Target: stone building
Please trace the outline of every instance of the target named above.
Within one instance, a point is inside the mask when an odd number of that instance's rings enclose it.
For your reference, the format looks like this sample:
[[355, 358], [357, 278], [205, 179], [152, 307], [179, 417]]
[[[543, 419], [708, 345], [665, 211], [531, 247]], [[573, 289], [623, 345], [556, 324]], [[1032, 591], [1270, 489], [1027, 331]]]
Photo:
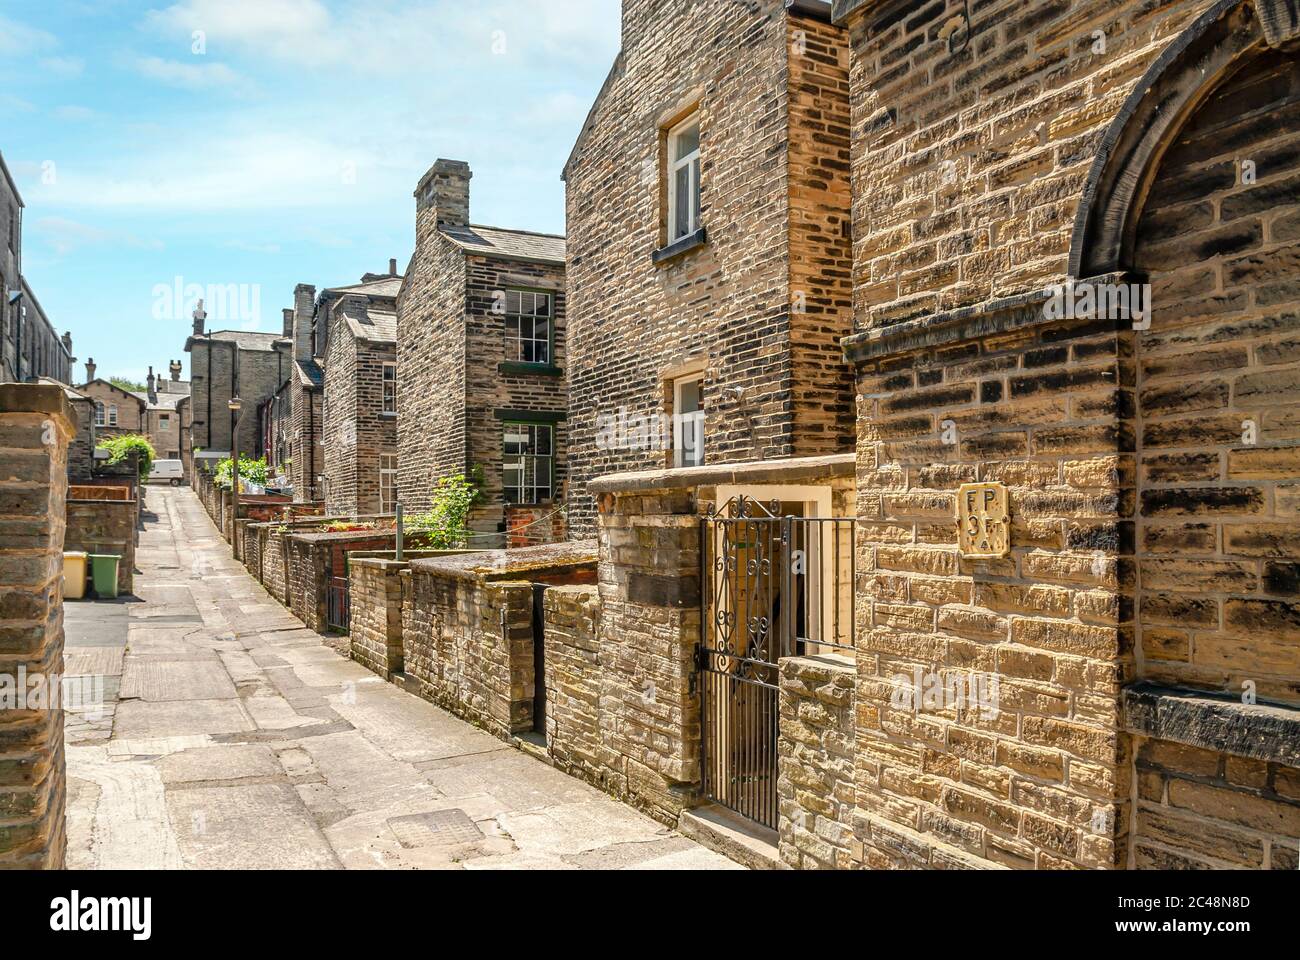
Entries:
[[848, 50], [844, 33], [830, 23], [830, 5], [817, 2], [673, 3], [627, 0], [622, 5], [622, 48], [566, 165], [571, 335], [569, 339], [571, 524], [579, 535], [591, 530], [594, 507], [585, 485], [595, 476], [621, 471], [848, 453], [853, 445], [851, 378], [838, 343], [851, 330]]
[[[288, 378], [293, 366], [292, 341], [275, 333], [239, 331], [204, 331], [206, 316], [201, 305], [195, 310], [193, 334], [187, 339], [185, 349], [190, 355], [191, 388], [188, 417], [190, 421], [190, 450], [197, 448], [209, 453], [230, 453], [237, 421], [240, 453], [256, 457], [264, 456], [264, 430], [259, 416], [266, 400], [276, 394]], [[240, 399], [243, 407], [238, 420], [228, 407], [232, 396]]]
[[22, 212], [25, 205], [3, 158], [0, 154], [0, 382], [34, 382], [45, 376], [64, 384], [71, 384], [73, 372], [72, 338], [68, 332], [59, 337], [22, 273]]
[[148, 405], [147, 400], [104, 379], [95, 377], [96, 367], [93, 359], [86, 363], [87, 381], [76, 388], [78, 392], [92, 401], [94, 408], [94, 422], [99, 438], [132, 434], [144, 435]]
[[560, 508], [567, 478], [565, 238], [471, 224], [469, 202], [471, 171], [464, 162], [438, 160], [417, 187], [416, 248], [397, 300], [399, 407], [398, 469], [401, 501], [409, 511], [427, 510], [439, 479], [457, 474], [480, 477], [483, 495], [471, 518], [474, 529], [492, 535], [505, 531], [507, 507], [541, 508], [540, 520]]
[[159, 459], [184, 460], [184, 431], [182, 401], [189, 397], [190, 383], [179, 378], [183, 367], [179, 361], [172, 361], [169, 366], [170, 380], [155, 375], [152, 366], [148, 370], [145, 392], [132, 392], [147, 404], [142, 422], [142, 432], [150, 441]]
[[356, 285], [323, 291], [316, 308], [317, 341], [321, 343], [325, 374], [321, 432], [324, 444], [325, 499], [328, 513], [359, 516], [394, 513], [397, 501], [398, 459], [397, 296], [403, 282], [392, 260], [389, 275], [368, 274]]
[[[857, 676], [852, 860], [866, 867], [1296, 868], [1300, 839], [1300, 560], [1300, 266], [1300, 140], [1294, 119], [1300, 109], [1300, 6], [1291, 0], [1189, 0], [1163, 3], [1033, 0], [914, 3], [836, 0], [853, 47], [854, 333], [846, 342], [858, 390]], [[950, 697], [916, 702], [911, 677], [944, 690], [996, 683], [993, 711]]]

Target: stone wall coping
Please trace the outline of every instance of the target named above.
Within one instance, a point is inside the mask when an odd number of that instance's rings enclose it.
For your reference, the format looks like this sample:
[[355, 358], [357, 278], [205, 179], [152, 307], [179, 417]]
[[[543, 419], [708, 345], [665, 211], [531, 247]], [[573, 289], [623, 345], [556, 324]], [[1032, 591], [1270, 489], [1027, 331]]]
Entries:
[[[1028, 327], [1057, 323], [1077, 323], [1084, 318], [1073, 320], [1053, 319], [1045, 316], [1043, 307], [1053, 295], [1054, 287], [1048, 286], [1028, 292], [904, 321], [884, 327], [857, 331], [841, 341], [846, 361], [855, 364], [983, 338]], [[1129, 274], [1116, 273], [1079, 280], [1062, 277], [1061, 285], [1075, 284], [1116, 285], [1137, 282]], [[1128, 324], [1128, 319], [1114, 320], [1117, 329]]]
[[769, 484], [782, 485], [797, 481], [821, 480], [841, 477], [852, 478], [856, 475], [856, 454], [849, 453], [825, 456], [711, 465], [696, 467], [611, 474], [593, 479], [587, 487], [592, 494], [691, 489], [706, 486], [753, 484]]
[[1171, 741], [1203, 749], [1300, 768], [1300, 708], [1246, 703], [1231, 695], [1169, 687], [1147, 682], [1140, 682], [1125, 689], [1123, 696], [1124, 723], [1128, 732], [1150, 738]]
[[530, 575], [549, 574], [583, 568], [595, 568], [598, 561], [598, 547], [596, 541], [574, 541], [512, 550], [494, 550], [433, 559], [413, 560], [410, 566], [412, 571], [446, 578], [479, 583], [510, 580], [527, 581]]
[[302, 542], [318, 543], [323, 542], [349, 542], [379, 539], [396, 536], [396, 531], [392, 529], [384, 530], [333, 531], [304, 532], [298, 533], [290, 532], [286, 538]]
[[787, 663], [792, 668], [802, 670], [815, 670], [823, 672], [829, 675], [836, 673], [856, 677], [857, 669], [857, 661], [840, 654], [821, 654], [817, 655], [797, 656], [781, 658], [778, 665], [784, 667]]
[[76, 415], [63, 387], [52, 384], [0, 383], [0, 414], [20, 413], [30, 413], [62, 417], [65, 422], [63, 426], [68, 429], [73, 429], [77, 422]]

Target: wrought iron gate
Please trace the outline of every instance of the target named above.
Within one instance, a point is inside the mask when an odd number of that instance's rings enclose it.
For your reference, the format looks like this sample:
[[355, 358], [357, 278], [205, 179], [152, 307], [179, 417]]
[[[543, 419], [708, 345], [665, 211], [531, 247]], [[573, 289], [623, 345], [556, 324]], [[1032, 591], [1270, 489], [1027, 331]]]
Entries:
[[853, 558], [854, 520], [782, 516], [780, 503], [763, 504], [741, 496], [711, 510], [701, 521], [701, 578], [703, 589], [700, 645], [697, 658], [702, 720], [702, 775], [706, 797], [768, 828], [777, 828], [777, 743], [779, 728], [779, 658], [813, 652], [852, 651], [853, 591], [856, 570]]

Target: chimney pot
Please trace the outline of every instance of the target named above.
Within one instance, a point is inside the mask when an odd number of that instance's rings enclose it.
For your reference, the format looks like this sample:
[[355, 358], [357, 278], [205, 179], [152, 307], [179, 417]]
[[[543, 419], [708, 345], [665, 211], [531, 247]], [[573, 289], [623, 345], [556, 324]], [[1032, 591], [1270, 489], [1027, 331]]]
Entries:
[[96, 378], [96, 365], [93, 358], [89, 358], [86, 363], [87, 383], [94, 381]]
[[174, 360], [170, 362], [169, 368], [172, 381], [179, 383], [182, 371], [182, 365], [180, 361]]
[[193, 331], [195, 336], [203, 336], [204, 332], [207, 315], [204, 309], [204, 301], [200, 298], [193, 313]]
[[390, 258], [389, 267], [389, 276], [394, 277], [398, 276], [397, 267], [397, 258]]

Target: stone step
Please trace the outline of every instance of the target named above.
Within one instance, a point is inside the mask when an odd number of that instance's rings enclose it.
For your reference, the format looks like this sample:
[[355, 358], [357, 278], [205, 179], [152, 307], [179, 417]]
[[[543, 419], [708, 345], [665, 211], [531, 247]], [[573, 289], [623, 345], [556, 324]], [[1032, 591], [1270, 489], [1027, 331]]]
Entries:
[[678, 830], [684, 836], [750, 869], [763, 870], [789, 869], [779, 858], [777, 832], [748, 820], [729, 810], [717, 805], [710, 805], [683, 812], [679, 819]]

